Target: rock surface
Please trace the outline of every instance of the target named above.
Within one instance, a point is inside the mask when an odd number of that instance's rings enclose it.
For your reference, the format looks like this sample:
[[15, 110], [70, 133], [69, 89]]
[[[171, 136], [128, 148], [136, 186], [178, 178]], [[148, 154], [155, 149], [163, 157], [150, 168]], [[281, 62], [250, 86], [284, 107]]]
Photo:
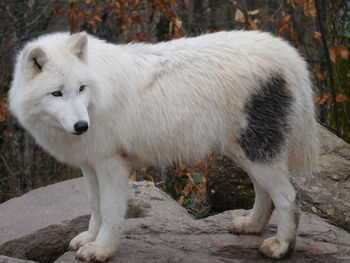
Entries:
[[67, 181], [34, 190], [20, 197], [11, 199], [4, 203], [0, 204], [0, 254], [25, 259], [29, 259], [42, 262], [49, 262], [51, 259], [63, 254], [67, 247], [67, 240], [74, 237], [77, 233], [85, 229], [90, 211], [86, 198], [84, 183], [81, 178]]
[[[132, 183], [130, 188], [129, 217], [125, 224], [125, 230], [119, 250], [115, 256], [110, 262], [195, 262], [272, 262], [259, 255], [258, 249], [263, 239], [274, 234], [276, 230], [276, 220], [275, 215], [261, 236], [243, 235], [233, 235], [227, 231], [227, 224], [235, 217], [248, 213], [248, 210], [239, 210], [229, 211], [200, 220], [193, 220], [186, 211], [163, 192], [152, 185], [145, 183]], [[60, 183], [33, 191], [19, 198], [13, 199], [0, 205], [0, 254], [19, 258], [35, 260], [39, 262], [52, 262], [57, 255], [52, 252], [57, 251], [61, 253], [67, 248], [70, 238], [87, 226], [88, 212], [82, 178]], [[300, 227], [297, 240], [296, 252], [288, 259], [281, 262], [300, 262], [343, 263], [350, 261], [350, 234], [329, 224], [317, 216], [307, 213], [302, 213]], [[68, 252], [54, 261], [58, 263], [81, 262], [74, 259], [75, 252]]]
[[35, 263], [34, 261], [26, 260], [19, 259], [17, 258], [13, 258], [5, 256], [1, 256], [0, 254], [0, 263]]
[[317, 214], [338, 226], [350, 232], [350, 145], [345, 142], [322, 126], [320, 129], [321, 151], [320, 172], [311, 176], [308, 178], [303, 178], [293, 177], [292, 179], [300, 195], [301, 203], [303, 209]]
[[[324, 128], [320, 126], [321, 155], [320, 164], [320, 172], [307, 178], [304, 178], [293, 175], [291, 179], [299, 194], [302, 209], [319, 215], [334, 224], [350, 232], [350, 145], [345, 142]], [[221, 156], [219, 156], [211, 161], [208, 171], [207, 180], [208, 191], [211, 205], [213, 206], [214, 211], [221, 211], [235, 209], [240, 207], [237, 196], [242, 199], [242, 203], [247, 205], [246, 208], [253, 202], [254, 198], [252, 193], [253, 187], [249, 178], [246, 173], [230, 160]]]

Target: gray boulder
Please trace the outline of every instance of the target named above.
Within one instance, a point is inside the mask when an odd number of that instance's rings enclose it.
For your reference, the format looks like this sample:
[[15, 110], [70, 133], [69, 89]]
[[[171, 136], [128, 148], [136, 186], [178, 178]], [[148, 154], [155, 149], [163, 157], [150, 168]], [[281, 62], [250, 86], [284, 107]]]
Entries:
[[[180, 206], [166, 194], [152, 185], [145, 183], [130, 183], [129, 217], [125, 223], [125, 230], [119, 250], [110, 262], [216, 262], [271, 262], [258, 254], [258, 249], [263, 239], [274, 234], [276, 230], [276, 220], [275, 215], [261, 236], [243, 235], [236, 235], [229, 233], [227, 227], [230, 221], [234, 218], [248, 213], [247, 209], [230, 211], [196, 221]], [[35, 190], [19, 198], [13, 199], [0, 205], [0, 254], [25, 259], [35, 260], [39, 262], [54, 262], [58, 263], [81, 262], [74, 259], [76, 252], [68, 252], [64, 254], [70, 240], [73, 236], [87, 227], [88, 219], [88, 213], [83, 180], [79, 178]], [[283, 262], [322, 262], [326, 263], [339, 262], [350, 262], [350, 234], [343, 230], [331, 225], [317, 216], [307, 213], [302, 213], [295, 254]], [[59, 253], [63, 255], [55, 260]]]
[[13, 258], [5, 256], [0, 255], [0, 263], [36, 263], [36, 262], [28, 260], [24, 260], [16, 258]]
[[88, 222], [89, 207], [86, 201], [86, 197], [83, 179], [79, 178], [52, 185], [34, 190], [20, 197], [11, 199], [4, 203], [0, 204], [0, 254], [23, 259], [29, 259], [42, 262], [50, 262], [51, 258], [56, 258], [67, 250], [67, 240], [72, 238], [77, 234], [85, 229]]

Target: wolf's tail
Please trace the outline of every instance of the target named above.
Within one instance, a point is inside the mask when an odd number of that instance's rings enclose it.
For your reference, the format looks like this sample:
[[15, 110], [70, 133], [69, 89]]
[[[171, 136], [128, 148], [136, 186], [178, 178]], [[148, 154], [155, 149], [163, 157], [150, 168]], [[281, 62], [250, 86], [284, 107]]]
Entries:
[[297, 131], [295, 138], [292, 143], [291, 148], [289, 155], [289, 167], [292, 173], [298, 176], [307, 176], [313, 173], [318, 171], [319, 159], [320, 148], [319, 135], [319, 128], [314, 116], [310, 114], [310, 116], [304, 116], [305, 125]]

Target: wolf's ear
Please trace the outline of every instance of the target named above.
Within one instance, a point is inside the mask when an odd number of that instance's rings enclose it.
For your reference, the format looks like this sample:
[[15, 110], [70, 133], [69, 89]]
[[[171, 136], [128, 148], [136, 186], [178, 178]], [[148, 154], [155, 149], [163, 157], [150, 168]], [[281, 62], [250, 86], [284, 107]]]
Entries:
[[70, 51], [79, 58], [84, 59], [86, 52], [88, 40], [87, 34], [85, 32], [81, 32], [72, 35], [69, 40], [71, 46], [70, 47]]
[[45, 53], [42, 48], [38, 47], [36, 47], [29, 50], [24, 54], [25, 58], [25, 69], [28, 75], [30, 76], [35, 75], [41, 72], [48, 59], [46, 54]]

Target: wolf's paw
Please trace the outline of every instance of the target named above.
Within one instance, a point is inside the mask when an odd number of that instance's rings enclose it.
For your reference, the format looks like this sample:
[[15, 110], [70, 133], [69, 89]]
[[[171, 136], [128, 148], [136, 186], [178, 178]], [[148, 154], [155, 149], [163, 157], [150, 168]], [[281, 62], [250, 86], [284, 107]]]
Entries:
[[84, 231], [71, 240], [69, 245], [69, 249], [72, 250], [77, 250], [79, 247], [84, 245], [95, 240], [95, 236], [91, 235], [88, 231]]
[[249, 216], [245, 216], [243, 217], [239, 217], [233, 220], [229, 225], [229, 231], [235, 234], [260, 234], [262, 230], [262, 227], [259, 227], [259, 225], [255, 223], [251, 222], [251, 220]]
[[100, 245], [96, 242], [90, 242], [80, 247], [78, 251], [77, 252], [76, 259], [82, 260], [85, 261], [93, 261], [104, 262], [111, 257], [112, 257], [115, 251], [114, 247], [110, 246], [104, 246]]
[[275, 236], [264, 240], [260, 248], [260, 252], [264, 255], [270, 258], [280, 259], [286, 256], [290, 251], [290, 246], [287, 242], [283, 241], [282, 241]]

